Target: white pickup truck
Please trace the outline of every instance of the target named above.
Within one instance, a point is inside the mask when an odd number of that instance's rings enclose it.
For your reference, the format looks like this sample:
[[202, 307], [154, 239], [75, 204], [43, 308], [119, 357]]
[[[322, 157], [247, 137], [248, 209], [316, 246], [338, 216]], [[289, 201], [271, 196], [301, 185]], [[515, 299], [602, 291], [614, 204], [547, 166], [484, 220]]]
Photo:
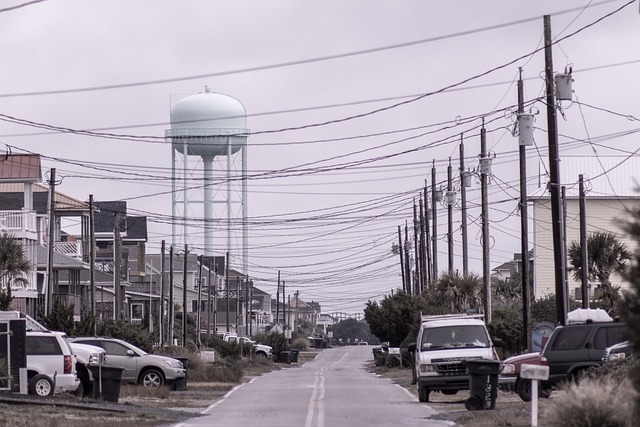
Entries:
[[253, 347], [257, 356], [264, 357], [270, 359], [272, 358], [272, 347], [267, 345], [260, 344], [254, 341], [247, 337], [240, 337], [235, 334], [224, 334], [222, 338], [225, 341], [231, 343], [236, 343], [242, 345], [249, 345]]
[[451, 314], [442, 315], [421, 316], [421, 323], [418, 333], [416, 343], [410, 344], [409, 348], [414, 354], [414, 373], [416, 380], [420, 402], [429, 402], [430, 391], [438, 391], [448, 395], [456, 394], [460, 390], [469, 389], [469, 375], [464, 361], [471, 359], [498, 359], [497, 355], [483, 319], [483, 315]]

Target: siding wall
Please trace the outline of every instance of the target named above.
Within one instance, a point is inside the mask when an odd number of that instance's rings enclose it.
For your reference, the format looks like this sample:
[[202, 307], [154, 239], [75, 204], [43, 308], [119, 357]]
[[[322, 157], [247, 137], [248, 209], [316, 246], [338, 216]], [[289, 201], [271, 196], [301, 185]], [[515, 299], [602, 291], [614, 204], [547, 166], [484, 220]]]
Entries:
[[[549, 294], [555, 294], [554, 264], [553, 257], [553, 240], [551, 228], [551, 204], [549, 199], [533, 201], [533, 222], [534, 268], [534, 297], [537, 299]], [[619, 199], [591, 199], [587, 196], [586, 202], [587, 234], [598, 231], [606, 231], [618, 234], [619, 241], [626, 244], [632, 250], [636, 250], [636, 245], [633, 241], [629, 240], [619, 226], [619, 219], [627, 217], [626, 208], [637, 205], [640, 201], [627, 198]], [[573, 241], [579, 241], [580, 236], [579, 203], [578, 199], [568, 199], [567, 204], [567, 247]], [[580, 282], [573, 280], [571, 272], [568, 276], [568, 297], [575, 296], [575, 288], [581, 286]], [[619, 286], [623, 289], [628, 289], [627, 283], [614, 273], [611, 278], [613, 286]]]

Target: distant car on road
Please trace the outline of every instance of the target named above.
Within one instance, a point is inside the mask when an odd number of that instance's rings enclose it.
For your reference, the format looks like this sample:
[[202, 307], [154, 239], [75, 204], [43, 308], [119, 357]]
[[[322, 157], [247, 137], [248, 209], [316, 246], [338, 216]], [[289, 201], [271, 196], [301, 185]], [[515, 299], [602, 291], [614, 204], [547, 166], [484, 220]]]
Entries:
[[107, 337], [76, 337], [70, 338], [72, 342], [91, 345], [103, 348], [106, 353], [109, 364], [124, 368], [121, 381], [142, 385], [148, 388], [157, 388], [166, 384], [176, 388], [178, 384], [186, 380], [187, 371], [179, 360], [169, 357], [149, 354], [137, 347], [123, 340]]

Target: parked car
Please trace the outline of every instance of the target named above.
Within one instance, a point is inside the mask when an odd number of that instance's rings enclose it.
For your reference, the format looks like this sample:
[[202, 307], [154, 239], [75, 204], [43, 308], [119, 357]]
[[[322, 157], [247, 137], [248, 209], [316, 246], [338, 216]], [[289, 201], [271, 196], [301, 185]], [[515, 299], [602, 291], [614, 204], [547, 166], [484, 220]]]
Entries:
[[271, 346], [260, 344], [253, 340], [248, 337], [239, 337], [235, 334], [225, 334], [221, 337], [225, 342], [234, 343], [245, 345], [250, 345], [254, 350], [256, 355], [262, 357], [266, 358], [271, 359], [273, 354], [272, 351], [273, 350]]
[[41, 396], [50, 396], [55, 393], [66, 392], [74, 392], [80, 385], [80, 381], [77, 376], [76, 365], [76, 358], [66, 339], [66, 335], [62, 332], [52, 331], [26, 331], [27, 372], [29, 393]]
[[105, 349], [100, 347], [74, 342], [69, 342], [69, 344], [73, 353], [76, 357], [76, 363], [77, 375], [80, 382], [79, 387], [75, 390], [74, 394], [80, 397], [91, 396], [93, 391], [94, 378], [90, 366], [97, 366], [102, 363], [106, 363]]
[[124, 368], [121, 381], [142, 385], [148, 388], [157, 388], [166, 384], [176, 388], [178, 384], [186, 380], [187, 371], [179, 360], [169, 357], [149, 354], [141, 349], [123, 340], [109, 337], [75, 337], [70, 339], [72, 342], [97, 346], [105, 350], [109, 364]]
[[620, 343], [619, 343], [605, 349], [602, 359], [605, 363], [610, 361], [617, 360], [622, 360], [634, 356], [633, 342], [629, 341], [625, 341]]
[[[510, 357], [506, 359], [502, 362], [499, 378], [500, 387], [516, 392], [523, 401], [528, 402], [531, 400], [531, 380], [520, 377], [521, 368], [523, 364], [540, 365], [547, 365], [546, 359], [542, 358], [540, 352], [533, 352], [531, 353], [526, 353]], [[539, 397], [549, 397], [551, 392], [550, 388], [546, 388], [541, 385], [538, 389], [538, 393]]]
[[540, 395], [544, 397], [548, 395], [551, 389], [564, 381], [576, 379], [588, 368], [600, 366], [603, 362], [605, 349], [615, 344], [622, 342], [626, 331], [626, 325], [618, 320], [606, 322], [594, 322], [589, 320], [585, 322], [556, 327], [550, 337], [541, 354], [537, 353], [528, 353], [506, 359], [503, 363], [503, 369], [498, 381], [502, 384], [515, 383], [515, 388], [522, 400], [527, 401], [531, 400], [531, 381], [519, 378], [521, 364], [549, 365], [549, 380], [541, 382], [539, 387]]

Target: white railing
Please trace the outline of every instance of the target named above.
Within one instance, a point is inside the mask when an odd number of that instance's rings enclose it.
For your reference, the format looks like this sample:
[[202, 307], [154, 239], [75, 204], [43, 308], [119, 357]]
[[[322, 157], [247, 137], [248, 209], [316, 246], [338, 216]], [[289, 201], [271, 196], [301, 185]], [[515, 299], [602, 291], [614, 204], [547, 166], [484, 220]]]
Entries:
[[75, 241], [71, 242], [54, 242], [54, 250], [59, 253], [75, 258], [82, 259], [82, 248], [81, 241]]
[[36, 215], [35, 211], [19, 210], [15, 211], [0, 211], [0, 227], [4, 232], [5, 230], [9, 233], [14, 232], [36, 232]]

